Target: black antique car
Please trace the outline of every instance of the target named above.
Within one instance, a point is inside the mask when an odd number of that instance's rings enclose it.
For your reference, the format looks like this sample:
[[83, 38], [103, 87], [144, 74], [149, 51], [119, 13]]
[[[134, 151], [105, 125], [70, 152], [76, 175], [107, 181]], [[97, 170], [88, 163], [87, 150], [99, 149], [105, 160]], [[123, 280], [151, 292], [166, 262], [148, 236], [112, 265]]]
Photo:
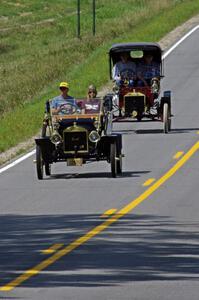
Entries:
[[36, 145], [36, 167], [38, 179], [43, 179], [44, 171], [47, 176], [51, 176], [51, 164], [53, 163], [66, 161], [68, 166], [80, 166], [89, 161], [95, 161], [106, 160], [111, 166], [111, 171], [112, 177], [116, 177], [117, 175], [122, 173], [122, 136], [118, 133], [112, 133], [112, 122], [111, 111], [108, 111], [104, 108], [102, 99], [95, 98], [97, 99], [76, 99], [73, 103], [67, 102], [54, 109], [51, 104], [51, 100], [47, 101], [46, 106], [46, 111], [43, 122], [41, 137], [35, 139]]
[[163, 132], [168, 133], [171, 129], [171, 91], [164, 91], [161, 96], [161, 87], [160, 80], [164, 77], [163, 73], [162, 50], [157, 43], [147, 43], [142, 42], [138, 43], [127, 43], [113, 44], [109, 51], [110, 78], [114, 80], [112, 72], [114, 65], [121, 60], [121, 53], [128, 53], [131, 62], [133, 62], [138, 70], [140, 65], [144, 60], [143, 58], [146, 53], [150, 53], [153, 58], [153, 63], [159, 69], [158, 76], [151, 78], [147, 85], [140, 86], [138, 77], [134, 78], [133, 85], [130, 74], [123, 75], [122, 79], [119, 84], [114, 83], [113, 92], [105, 96], [105, 102], [108, 107], [114, 107], [115, 121], [116, 121], [122, 118], [131, 118], [140, 121], [144, 118], [150, 118], [150, 119], [163, 122]]

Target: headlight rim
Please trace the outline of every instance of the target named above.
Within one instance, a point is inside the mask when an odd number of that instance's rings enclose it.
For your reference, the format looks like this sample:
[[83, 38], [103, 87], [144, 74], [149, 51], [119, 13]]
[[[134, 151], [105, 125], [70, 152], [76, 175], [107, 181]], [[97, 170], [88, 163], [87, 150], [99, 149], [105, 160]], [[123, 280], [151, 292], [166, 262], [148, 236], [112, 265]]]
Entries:
[[[101, 138], [99, 134], [96, 130], [92, 130], [89, 134], [89, 141], [93, 143], [95, 143], [99, 142], [99, 141]], [[98, 138], [94, 139], [91, 138], [94, 133], [97, 137]]]
[[[58, 132], [54, 132], [51, 137], [50, 139], [53, 144], [57, 146], [58, 145], [62, 143], [62, 138]], [[54, 140], [55, 137], [59, 138], [57, 139], [59, 140]]]

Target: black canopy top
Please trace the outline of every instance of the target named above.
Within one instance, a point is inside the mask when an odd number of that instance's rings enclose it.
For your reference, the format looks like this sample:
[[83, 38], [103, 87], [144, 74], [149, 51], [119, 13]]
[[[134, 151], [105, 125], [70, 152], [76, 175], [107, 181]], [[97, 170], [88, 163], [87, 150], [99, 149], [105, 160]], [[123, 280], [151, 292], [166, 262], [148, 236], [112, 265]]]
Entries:
[[160, 63], [161, 63], [162, 56], [162, 52], [163, 52], [161, 48], [157, 43], [142, 42], [139, 42], [135, 43], [123, 43], [113, 44], [109, 51], [109, 55], [114, 65], [117, 61], [121, 60], [120, 59], [120, 53], [123, 52], [139, 51], [148, 52], [152, 53], [154, 57], [154, 60]]

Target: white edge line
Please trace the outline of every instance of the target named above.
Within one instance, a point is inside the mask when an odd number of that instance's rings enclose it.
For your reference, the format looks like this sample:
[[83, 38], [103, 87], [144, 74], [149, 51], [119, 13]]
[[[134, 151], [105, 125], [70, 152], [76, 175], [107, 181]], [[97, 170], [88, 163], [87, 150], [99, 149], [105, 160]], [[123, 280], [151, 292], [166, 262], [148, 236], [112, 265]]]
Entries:
[[[199, 25], [197, 25], [186, 34], [177, 42], [167, 51], [163, 54], [163, 60], [178, 46], [187, 38], [194, 32], [199, 28]], [[10, 168], [13, 167], [21, 162], [26, 159], [35, 154], [35, 150], [34, 150], [30, 152], [16, 160], [15, 161], [0, 169], [0, 174], [4, 172]]]
[[167, 51], [166, 51], [164, 55], [163, 53], [163, 59], [164, 59], [178, 46], [187, 38], [194, 32], [199, 28], [199, 25], [196, 26], [192, 29], [186, 34], [177, 42]]
[[21, 162], [35, 154], [36, 151], [34, 150], [21, 157], [11, 163], [0, 169], [0, 174], [4, 172], [10, 168], [13, 167]]

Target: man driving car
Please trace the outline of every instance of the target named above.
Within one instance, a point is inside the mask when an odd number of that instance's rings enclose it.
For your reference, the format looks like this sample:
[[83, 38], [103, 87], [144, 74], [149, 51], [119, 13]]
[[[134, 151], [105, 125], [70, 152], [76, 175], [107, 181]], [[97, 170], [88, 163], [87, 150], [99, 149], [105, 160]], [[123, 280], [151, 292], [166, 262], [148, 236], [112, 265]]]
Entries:
[[60, 95], [52, 99], [51, 104], [52, 109], [56, 110], [61, 106], [67, 103], [75, 104], [75, 100], [73, 96], [68, 95], [69, 88], [69, 84], [66, 82], [61, 82], [59, 86], [61, 93]]
[[128, 52], [123, 52], [120, 54], [120, 58], [121, 60], [116, 63], [113, 68], [112, 72], [112, 76], [113, 80], [115, 80], [117, 85], [121, 85], [125, 79], [127, 79], [131, 80], [131, 84], [133, 85], [136, 77], [136, 64], [131, 60], [130, 53]]

